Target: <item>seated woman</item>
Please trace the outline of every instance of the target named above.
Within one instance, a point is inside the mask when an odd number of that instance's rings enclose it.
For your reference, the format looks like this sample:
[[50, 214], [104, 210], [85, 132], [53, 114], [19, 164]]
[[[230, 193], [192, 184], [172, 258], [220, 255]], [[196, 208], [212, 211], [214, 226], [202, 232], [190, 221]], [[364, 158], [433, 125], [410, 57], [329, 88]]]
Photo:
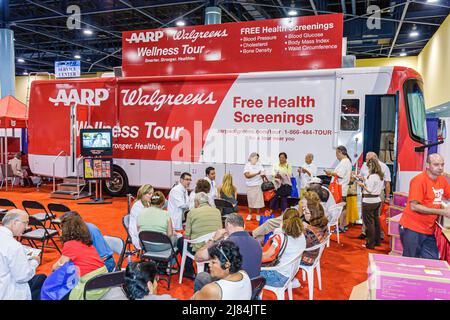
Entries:
[[[263, 250], [262, 259], [267, 261], [272, 257], [276, 256], [276, 249], [283, 247], [283, 243], [279, 243], [279, 241], [286, 242], [284, 251], [280, 253], [278, 266], [281, 266], [291, 261], [302, 254], [306, 246], [304, 226], [299, 213], [296, 209], [290, 208], [284, 212], [282, 220], [281, 229], [276, 229], [273, 236], [269, 240], [271, 244], [268, 250], [264, 251]], [[278, 271], [272, 270], [261, 270], [261, 274], [266, 280], [267, 285], [275, 287], [283, 287], [289, 279], [291, 275], [291, 267], [289, 266], [280, 267]]]
[[110, 289], [110, 291], [100, 300], [178, 300], [167, 294], [161, 295], [157, 295], [157, 268], [154, 262], [150, 261], [151, 262], [135, 262], [128, 264], [125, 273], [125, 281], [122, 287], [115, 287]]
[[208, 202], [211, 207], [215, 208], [214, 200], [211, 196], [211, 184], [205, 179], [199, 179], [196, 184], [196, 186], [194, 190], [189, 194], [189, 210], [191, 210], [195, 208], [195, 204], [194, 199], [195, 201], [195, 195], [201, 192], [208, 194], [209, 198]]
[[[89, 279], [101, 274], [107, 273], [108, 271], [104, 263], [93, 244], [88, 227], [79, 215], [70, 214], [61, 217], [61, 232], [62, 230], [61, 240], [63, 244], [62, 254], [58, 261], [53, 265], [52, 270], [55, 270], [69, 261], [72, 261], [79, 270], [79, 274], [80, 278], [77, 284], [64, 299], [79, 300], [83, 299], [84, 286]], [[101, 298], [108, 290], [100, 289], [102, 290], [92, 290], [88, 292], [88, 296], [89, 300], [95, 300]]]
[[219, 280], [207, 284], [194, 294], [191, 299], [196, 300], [251, 300], [252, 288], [250, 279], [248, 275], [242, 268], [242, 257], [236, 244], [230, 241], [222, 241], [215, 244], [208, 249], [210, 259], [210, 269], [211, 277]]
[[[301, 211], [303, 215], [305, 222], [304, 222], [306, 242], [306, 248], [310, 248], [319, 244], [328, 236], [328, 219], [326, 218], [324, 210], [317, 193], [309, 191], [304, 194], [304, 198], [300, 201]], [[312, 251], [305, 251], [302, 256], [301, 264], [308, 266], [312, 265], [319, 254], [319, 249]]]
[[238, 211], [237, 193], [237, 189], [233, 184], [232, 174], [228, 173], [226, 174], [225, 174], [222, 181], [222, 185], [219, 187], [218, 192], [220, 199], [226, 200], [232, 203], [233, 204], [233, 208], [224, 208], [222, 214], [222, 215], [226, 215], [232, 213], [237, 213]]
[[[167, 235], [171, 239], [173, 244], [175, 245], [177, 240], [176, 234], [173, 230], [171, 217], [168, 212], [162, 209], [165, 203], [165, 199], [164, 194], [160, 191], [156, 191], [152, 196], [150, 200], [150, 208], [144, 208], [139, 214], [137, 218], [137, 228], [139, 233], [143, 231], [153, 231], [163, 233]], [[154, 245], [149, 245], [147, 249], [151, 251], [162, 251], [170, 249], [170, 245], [162, 244], [152, 244]]]
[[131, 208], [130, 213], [129, 226], [128, 230], [133, 244], [137, 249], [141, 249], [139, 239], [137, 227], [137, 218], [140, 212], [145, 208], [149, 207], [151, 198], [153, 194], [154, 190], [152, 186], [148, 184], [145, 184], [140, 187], [137, 193], [136, 198]]

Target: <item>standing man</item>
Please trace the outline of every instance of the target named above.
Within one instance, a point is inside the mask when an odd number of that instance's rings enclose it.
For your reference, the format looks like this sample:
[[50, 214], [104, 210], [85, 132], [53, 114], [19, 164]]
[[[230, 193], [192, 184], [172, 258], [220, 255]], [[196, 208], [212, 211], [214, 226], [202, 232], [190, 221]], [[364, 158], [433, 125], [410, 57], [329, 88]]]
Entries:
[[[367, 165], [367, 163], [370, 159], [374, 159], [378, 160], [379, 164], [380, 164], [381, 170], [384, 176], [383, 180], [384, 182], [384, 192], [382, 192], [381, 197], [382, 201], [389, 204], [390, 200], [391, 188], [391, 173], [389, 167], [379, 159], [376, 153], [371, 151], [366, 154], [366, 162], [362, 166], [360, 171], [360, 175], [365, 179], [367, 179], [369, 172]], [[363, 222], [362, 231], [358, 238], [362, 240], [366, 238], [365, 230], [365, 226]], [[381, 239], [385, 238], [384, 237], [383, 231], [381, 231]]]
[[403, 256], [430, 259], [439, 259], [439, 253], [434, 233], [435, 227], [435, 223], [439, 216], [444, 216], [450, 218], [450, 206], [443, 209], [443, 198], [450, 198], [450, 185], [443, 175], [444, 163], [444, 158], [440, 155], [435, 153], [428, 156], [426, 160], [426, 171], [421, 173], [413, 178], [410, 183], [408, 202], [399, 223], [400, 236], [403, 247]]
[[192, 180], [191, 173], [183, 172], [180, 178], [180, 182], [170, 190], [168, 204], [168, 211], [171, 217], [173, 225], [174, 230], [183, 230], [182, 225], [183, 213], [189, 209], [189, 200], [187, 190]]
[[20, 237], [27, 228], [29, 220], [28, 215], [25, 211], [17, 209], [9, 210], [2, 220], [3, 226], [0, 226], [0, 300], [40, 300], [40, 294], [41, 288], [46, 278], [46, 275], [35, 275], [35, 272], [40, 263], [40, 258], [36, 256], [28, 256], [27, 252], [21, 243], [14, 239], [14, 237]]
[[312, 153], [308, 153], [305, 157], [305, 162], [298, 170], [299, 178], [301, 183], [297, 184], [300, 188], [299, 193], [300, 198], [302, 198], [308, 183], [312, 180], [311, 179], [317, 175], [317, 169], [316, 165], [312, 163], [314, 158], [313, 154]]
[[210, 198], [214, 200], [217, 196], [217, 187], [215, 179], [216, 179], [216, 175], [215, 168], [213, 167], [207, 167], [205, 171], [206, 175], [206, 177], [205, 179], [210, 183], [211, 187], [210, 194], [209, 192]]

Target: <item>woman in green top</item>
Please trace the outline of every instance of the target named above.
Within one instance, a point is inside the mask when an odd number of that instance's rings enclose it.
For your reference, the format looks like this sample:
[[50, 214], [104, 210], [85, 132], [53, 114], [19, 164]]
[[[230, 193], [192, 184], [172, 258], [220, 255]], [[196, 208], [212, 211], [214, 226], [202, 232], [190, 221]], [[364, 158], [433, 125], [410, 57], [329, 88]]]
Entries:
[[[150, 207], [143, 209], [139, 214], [137, 220], [137, 224], [138, 232], [147, 231], [153, 231], [163, 233], [167, 235], [171, 239], [174, 244], [176, 243], [176, 233], [173, 231], [171, 218], [168, 212], [162, 209], [165, 203], [165, 199], [164, 194], [160, 191], [156, 191], [152, 196], [150, 202]], [[168, 244], [166, 245], [146, 245], [147, 250], [154, 251], [163, 251], [171, 248]]]

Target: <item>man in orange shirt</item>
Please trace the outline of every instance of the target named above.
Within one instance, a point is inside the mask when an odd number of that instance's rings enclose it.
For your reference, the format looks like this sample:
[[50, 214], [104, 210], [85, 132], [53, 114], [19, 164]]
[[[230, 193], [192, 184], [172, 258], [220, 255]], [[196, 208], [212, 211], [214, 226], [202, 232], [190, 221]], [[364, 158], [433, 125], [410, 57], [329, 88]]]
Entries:
[[434, 233], [435, 223], [439, 216], [445, 216], [450, 218], [450, 206], [444, 208], [443, 203], [444, 198], [450, 198], [450, 185], [443, 175], [444, 171], [444, 158], [440, 155], [435, 153], [428, 156], [426, 162], [426, 171], [419, 174], [411, 180], [407, 207], [406, 207], [400, 220], [400, 235], [403, 247], [403, 256], [430, 259], [439, 259], [439, 254]]

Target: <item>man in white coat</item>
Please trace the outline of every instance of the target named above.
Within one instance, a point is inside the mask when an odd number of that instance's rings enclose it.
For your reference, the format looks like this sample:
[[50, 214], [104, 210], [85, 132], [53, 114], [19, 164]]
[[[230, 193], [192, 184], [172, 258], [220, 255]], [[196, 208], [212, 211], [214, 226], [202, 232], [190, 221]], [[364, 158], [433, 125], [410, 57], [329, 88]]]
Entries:
[[216, 181], [216, 175], [215, 168], [213, 167], [207, 167], [205, 171], [206, 175], [205, 179], [210, 183], [211, 187], [211, 189], [209, 195], [213, 202], [216, 197], [220, 197], [221, 196], [217, 194], [217, 185], [215, 179]]
[[46, 278], [46, 275], [35, 275], [36, 269], [40, 263], [40, 258], [37, 256], [28, 256], [27, 251], [21, 243], [14, 239], [14, 237], [20, 237], [27, 228], [29, 219], [28, 215], [24, 210], [14, 209], [8, 212], [2, 219], [3, 226], [0, 226], [0, 300], [39, 300], [41, 288]]
[[174, 230], [182, 230], [182, 221], [183, 213], [188, 210], [189, 206], [189, 199], [187, 189], [192, 181], [192, 177], [190, 173], [184, 172], [180, 178], [180, 182], [175, 186], [171, 190], [169, 194], [168, 206], [167, 207], [172, 220]]

